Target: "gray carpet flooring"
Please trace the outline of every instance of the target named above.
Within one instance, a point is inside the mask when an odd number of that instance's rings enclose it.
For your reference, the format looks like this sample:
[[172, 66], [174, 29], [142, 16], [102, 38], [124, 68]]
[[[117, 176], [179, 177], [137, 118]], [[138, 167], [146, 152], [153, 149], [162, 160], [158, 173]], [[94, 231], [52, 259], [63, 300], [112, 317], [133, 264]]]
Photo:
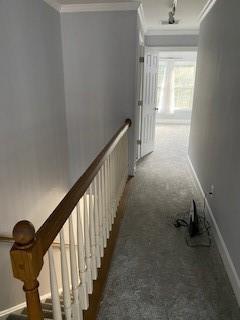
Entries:
[[98, 320], [128, 320], [132, 319], [165, 320], [240, 320], [240, 312], [234, 295], [217, 249], [214, 243], [211, 248], [189, 248], [185, 241], [185, 231], [174, 228], [172, 224], [174, 218], [183, 215], [189, 210], [190, 202], [193, 197], [197, 200], [198, 206], [202, 206], [202, 201], [196, 190], [187, 161], [187, 144], [189, 132], [189, 126], [157, 126], [156, 151], [139, 162], [136, 177], [132, 180], [131, 191], [127, 204], [126, 213], [123, 220], [101, 306]]

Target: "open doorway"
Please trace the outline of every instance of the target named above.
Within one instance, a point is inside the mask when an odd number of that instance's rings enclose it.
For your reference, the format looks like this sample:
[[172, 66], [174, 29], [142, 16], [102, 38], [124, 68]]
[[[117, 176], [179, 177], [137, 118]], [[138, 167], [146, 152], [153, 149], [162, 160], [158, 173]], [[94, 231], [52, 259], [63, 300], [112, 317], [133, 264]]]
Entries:
[[166, 50], [148, 48], [145, 47], [143, 75], [142, 80], [143, 94], [139, 110], [140, 127], [138, 150], [138, 160], [155, 150], [156, 138], [160, 136], [155, 131], [159, 131], [160, 127], [167, 126], [171, 126], [186, 125], [186, 132], [190, 132], [190, 125], [194, 91], [197, 50], [186, 51]]
[[158, 110], [156, 120], [156, 124], [181, 124], [190, 125], [193, 100], [195, 78], [196, 62], [197, 52], [159, 52], [158, 74], [157, 93], [157, 108]]
[[159, 149], [164, 150], [164, 145], [170, 162], [173, 159], [178, 159], [179, 166], [187, 160], [187, 154], [189, 139], [194, 91], [197, 52], [170, 52], [164, 51], [166, 52], [159, 52], [158, 73], [157, 96], [156, 132], [155, 138], [156, 150]]

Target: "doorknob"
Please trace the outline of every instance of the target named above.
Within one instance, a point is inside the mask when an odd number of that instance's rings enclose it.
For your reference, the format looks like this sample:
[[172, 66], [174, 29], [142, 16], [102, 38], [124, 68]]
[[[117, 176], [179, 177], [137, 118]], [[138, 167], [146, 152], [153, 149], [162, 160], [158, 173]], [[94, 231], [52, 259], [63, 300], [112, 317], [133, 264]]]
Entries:
[[155, 106], [154, 110], [157, 111], [160, 109], [156, 107]]

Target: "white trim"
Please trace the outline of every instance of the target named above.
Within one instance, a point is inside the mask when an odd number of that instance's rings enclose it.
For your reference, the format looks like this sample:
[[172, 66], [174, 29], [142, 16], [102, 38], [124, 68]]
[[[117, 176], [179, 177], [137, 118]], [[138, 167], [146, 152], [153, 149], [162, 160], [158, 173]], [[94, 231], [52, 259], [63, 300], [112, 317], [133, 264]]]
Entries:
[[206, 4], [199, 15], [198, 20], [200, 23], [204, 20], [211, 10], [217, 1], [218, 0], [208, 0]]
[[[10, 314], [25, 308], [26, 306], [26, 302], [19, 304], [15, 306], [2, 311], [0, 311], [0, 317], [6, 316]], [[47, 293], [49, 294], [46, 294], [40, 297], [40, 300], [43, 301], [51, 297], [51, 293]]]
[[45, 2], [50, 6], [59, 12], [61, 11], [61, 4], [60, 4], [55, 0], [42, 0]]
[[[99, 3], [91, 3], [83, 4], [85, 3], [73, 4], [61, 4], [56, 0], [42, 0], [44, 1], [53, 8], [57, 10], [58, 12], [63, 13], [84, 12], [88, 12], [109, 11], [134, 11], [139, 9], [141, 5], [140, 1], [118, 2], [109, 3], [105, 2]], [[142, 11], [141, 15], [144, 16]]]
[[176, 28], [167, 28], [165, 29], [148, 29], [146, 33], [146, 36], [162, 36], [167, 35], [165, 36], [174, 35], [198, 35], [199, 33], [199, 28], [184, 29]]
[[211, 222], [212, 228], [213, 228], [215, 240], [217, 245], [225, 267], [227, 273], [234, 292], [236, 296], [239, 305], [240, 307], [240, 279], [238, 275], [235, 267], [227, 247], [220, 230], [218, 226], [215, 218], [208, 201], [205, 193], [202, 187], [189, 156], [188, 155], [188, 159], [191, 170], [196, 183], [196, 185], [202, 196], [202, 197], [206, 199], [206, 203], [207, 213]]
[[152, 48], [150, 49], [155, 51], [162, 52], [196, 52], [198, 51], [198, 47], [171, 47], [165, 46], [167, 47], [162, 46], [164, 47], [156, 46], [147, 46], [148, 48]]
[[118, 2], [114, 3], [100, 3], [80, 4], [70, 4], [62, 5], [61, 9], [61, 13], [85, 12], [89, 12], [108, 11], [132, 11], [137, 10], [139, 6], [139, 2]]

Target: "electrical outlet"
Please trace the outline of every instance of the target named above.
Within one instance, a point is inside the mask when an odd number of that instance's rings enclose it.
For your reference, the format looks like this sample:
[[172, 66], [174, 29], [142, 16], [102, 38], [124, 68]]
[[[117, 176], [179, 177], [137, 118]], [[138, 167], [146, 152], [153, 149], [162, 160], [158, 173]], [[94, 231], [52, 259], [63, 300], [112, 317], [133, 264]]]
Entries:
[[211, 185], [210, 189], [209, 194], [213, 199], [214, 196], [214, 189], [215, 189], [214, 185]]

